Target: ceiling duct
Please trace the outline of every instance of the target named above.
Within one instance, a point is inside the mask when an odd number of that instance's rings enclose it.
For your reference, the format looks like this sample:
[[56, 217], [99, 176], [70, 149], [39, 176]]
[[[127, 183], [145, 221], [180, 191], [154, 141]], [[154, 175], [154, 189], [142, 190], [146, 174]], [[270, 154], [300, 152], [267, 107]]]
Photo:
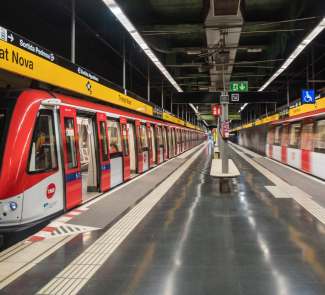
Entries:
[[[210, 70], [210, 75], [211, 84], [210, 91], [215, 91], [223, 89], [223, 77], [222, 73], [224, 70], [226, 84], [228, 84], [234, 66], [228, 61], [235, 60], [241, 32], [241, 27], [243, 23], [243, 18], [240, 9], [240, 0], [210, 0], [210, 8], [205, 22], [206, 30], [208, 52], [210, 53], [209, 60], [210, 64], [218, 63], [218, 65], [213, 66]], [[219, 64], [225, 64], [223, 66]]]

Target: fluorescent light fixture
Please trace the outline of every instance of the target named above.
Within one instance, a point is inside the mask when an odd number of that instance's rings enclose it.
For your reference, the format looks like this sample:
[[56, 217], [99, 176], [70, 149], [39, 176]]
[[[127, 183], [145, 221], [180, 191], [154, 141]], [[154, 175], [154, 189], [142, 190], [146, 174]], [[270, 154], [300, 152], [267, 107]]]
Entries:
[[240, 109], [238, 113], [240, 113], [247, 107], [248, 103], [245, 103]]
[[247, 51], [247, 53], [260, 53], [264, 50], [261, 48], [249, 48], [245, 51]]
[[127, 31], [129, 32], [132, 37], [143, 50], [150, 60], [153, 62], [166, 78], [174, 87], [178, 92], [184, 92], [174, 79], [162, 64], [150, 48], [142, 37], [128, 18], [119, 6], [114, 0], [102, 0], [110, 10]]
[[195, 114], [197, 114], [198, 116], [199, 113], [196, 107], [191, 103], [189, 103], [189, 106], [194, 110]]
[[276, 73], [275, 72], [271, 78], [257, 91], [262, 91], [266, 89], [278, 76], [282, 74], [307, 46], [325, 29], [325, 16], [320, 22], [297, 47], [288, 58]]

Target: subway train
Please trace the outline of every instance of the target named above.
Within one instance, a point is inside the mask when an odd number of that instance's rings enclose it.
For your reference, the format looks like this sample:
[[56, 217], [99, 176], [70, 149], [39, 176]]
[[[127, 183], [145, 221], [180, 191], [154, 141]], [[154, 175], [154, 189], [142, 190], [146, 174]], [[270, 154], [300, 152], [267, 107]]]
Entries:
[[204, 132], [173, 124], [162, 120], [98, 103], [76, 98], [63, 94], [34, 89], [26, 89], [21, 91], [6, 91], [1, 93], [0, 106], [0, 232], [9, 232], [24, 229], [44, 220], [49, 219], [86, 202], [118, 185], [183, 152], [192, 148], [205, 140]]
[[[263, 126], [255, 126], [237, 131], [237, 138], [238, 144], [246, 147], [258, 153], [263, 155], [299, 170], [325, 180], [325, 108], [313, 110], [294, 115], [295, 110], [292, 111], [293, 115], [282, 119], [280, 118]], [[315, 107], [309, 106], [310, 110]]]

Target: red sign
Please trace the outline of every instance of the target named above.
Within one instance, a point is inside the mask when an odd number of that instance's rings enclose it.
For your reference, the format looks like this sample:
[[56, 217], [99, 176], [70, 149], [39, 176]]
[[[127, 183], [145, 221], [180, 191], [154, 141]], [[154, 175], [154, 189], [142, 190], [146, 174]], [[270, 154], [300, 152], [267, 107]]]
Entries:
[[212, 106], [212, 112], [213, 116], [216, 116], [217, 117], [221, 115], [221, 106], [217, 104], [213, 105]]
[[56, 187], [54, 183], [52, 183], [48, 185], [47, 190], [47, 198], [50, 199], [54, 196], [56, 189]]

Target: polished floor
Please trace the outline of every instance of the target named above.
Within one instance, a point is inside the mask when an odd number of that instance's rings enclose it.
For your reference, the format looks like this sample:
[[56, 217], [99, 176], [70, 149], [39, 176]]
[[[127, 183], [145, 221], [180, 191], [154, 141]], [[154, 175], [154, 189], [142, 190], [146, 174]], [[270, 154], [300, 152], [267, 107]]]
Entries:
[[[209, 176], [212, 146], [209, 146], [200, 156], [129, 236], [82, 289], [79, 294], [196, 295], [201, 294], [284, 295], [288, 294], [299, 295], [325, 294], [325, 227], [315, 219], [292, 199], [275, 199], [264, 187], [273, 184], [234, 152], [228, 151], [242, 174], [239, 178], [224, 186], [221, 194], [219, 180]], [[105, 229], [85, 235], [80, 235], [0, 292], [0, 294], [34, 294], [63, 268], [104, 233]]]

